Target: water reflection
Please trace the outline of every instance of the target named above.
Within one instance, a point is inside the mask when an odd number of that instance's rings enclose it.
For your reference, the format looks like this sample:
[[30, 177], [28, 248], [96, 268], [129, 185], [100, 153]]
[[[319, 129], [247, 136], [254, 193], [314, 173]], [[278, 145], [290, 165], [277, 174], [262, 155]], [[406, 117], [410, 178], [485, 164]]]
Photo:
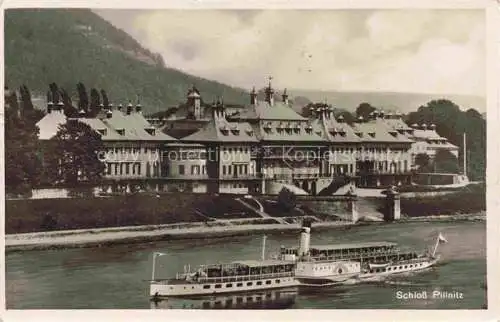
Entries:
[[204, 296], [175, 298], [173, 297], [156, 301], [151, 301], [151, 308], [154, 309], [282, 309], [293, 308], [298, 294], [298, 287], [291, 288], [239, 293]]

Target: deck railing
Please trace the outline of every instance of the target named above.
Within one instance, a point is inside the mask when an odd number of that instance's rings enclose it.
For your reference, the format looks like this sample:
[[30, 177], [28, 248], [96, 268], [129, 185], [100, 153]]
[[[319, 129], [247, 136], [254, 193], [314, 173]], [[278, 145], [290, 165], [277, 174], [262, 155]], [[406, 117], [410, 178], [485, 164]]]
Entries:
[[360, 253], [341, 255], [334, 255], [325, 257], [315, 256], [310, 258], [318, 262], [330, 261], [335, 260], [343, 260], [360, 259], [377, 257], [392, 256], [390, 257], [397, 256], [401, 256], [401, 257], [409, 255], [413, 253], [407, 252], [401, 252], [397, 250], [393, 250], [386, 252], [376, 252], [364, 254]]
[[[200, 276], [196, 279], [192, 278], [190, 280], [194, 282], [205, 283], [222, 283], [231, 282], [248, 281], [260, 279], [276, 278], [287, 277], [292, 277], [294, 272], [291, 271], [289, 272], [272, 273], [262, 274], [248, 275], [228, 276], [206, 277]], [[176, 273], [176, 279], [182, 279], [186, 278], [187, 274], [180, 273], [182, 274]]]

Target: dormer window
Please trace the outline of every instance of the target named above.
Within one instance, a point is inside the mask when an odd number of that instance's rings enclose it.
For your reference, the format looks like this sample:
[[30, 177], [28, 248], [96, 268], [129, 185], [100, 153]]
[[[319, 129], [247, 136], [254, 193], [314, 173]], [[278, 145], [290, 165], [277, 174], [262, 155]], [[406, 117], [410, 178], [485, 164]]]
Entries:
[[151, 127], [153, 128], [147, 128], [145, 129], [147, 133], [153, 136], [155, 135], [155, 128]]
[[388, 132], [394, 137], [397, 137], [398, 132], [393, 130]]
[[240, 131], [238, 127], [236, 126], [238, 125], [233, 125], [231, 128], [231, 133], [234, 135], [239, 135]]
[[107, 134], [107, 129], [99, 129], [97, 130], [100, 135], [102, 136], [106, 136]]
[[355, 132], [356, 135], [361, 138], [363, 137], [363, 133], [361, 132]]
[[227, 136], [229, 133], [229, 129], [224, 125], [220, 127], [220, 130], [223, 135]]
[[116, 129], [116, 130], [118, 134], [123, 136], [124, 134], [125, 136], [125, 129], [123, 128], [120, 128]]
[[368, 132], [368, 133], [373, 139], [375, 136], [375, 132]]
[[313, 128], [311, 124], [308, 124], [306, 127], [306, 132], [309, 134], [312, 132]]
[[253, 136], [253, 130], [251, 129], [247, 129], [246, 132], [248, 136]]
[[344, 129], [340, 129], [339, 132], [339, 134], [343, 137], [347, 136], [346, 135], [346, 131]]
[[301, 129], [300, 124], [296, 124], [294, 128], [294, 132], [298, 134], [299, 132], [300, 134], [300, 127]]

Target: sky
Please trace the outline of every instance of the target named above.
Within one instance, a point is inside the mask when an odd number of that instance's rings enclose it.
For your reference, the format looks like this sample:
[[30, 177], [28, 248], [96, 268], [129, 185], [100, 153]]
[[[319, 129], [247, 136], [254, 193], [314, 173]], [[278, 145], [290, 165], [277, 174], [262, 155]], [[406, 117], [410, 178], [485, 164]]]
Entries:
[[438, 94], [457, 94], [486, 96], [486, 41], [484, 12], [479, 10], [441, 10], [405, 9], [399, 10], [100, 10], [96, 12], [134, 37], [144, 46], [163, 55], [166, 65], [195, 75], [245, 88], [263, 87], [269, 76], [273, 77], [273, 85], [279, 88], [337, 91], [400, 92]]

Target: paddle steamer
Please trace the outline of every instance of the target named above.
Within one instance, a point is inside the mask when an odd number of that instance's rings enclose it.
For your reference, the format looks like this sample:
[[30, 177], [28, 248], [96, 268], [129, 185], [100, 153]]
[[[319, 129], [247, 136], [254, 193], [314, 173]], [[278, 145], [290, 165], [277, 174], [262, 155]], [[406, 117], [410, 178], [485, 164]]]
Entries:
[[418, 271], [428, 268], [436, 264], [441, 256], [436, 254], [439, 243], [447, 241], [439, 234], [432, 253], [427, 252], [419, 253], [412, 251], [402, 251], [398, 248], [396, 243], [386, 242], [374, 242], [328, 245], [310, 246], [310, 236], [311, 226], [310, 222], [304, 222], [302, 228], [299, 248], [289, 248], [281, 247], [278, 259], [296, 262], [295, 277], [301, 284], [310, 286], [338, 284], [357, 280], [364, 281], [378, 278], [382, 276]]
[[160, 279], [155, 279], [155, 270], [156, 258], [166, 254], [158, 253], [153, 253], [153, 268], [152, 277], [150, 283], [150, 296], [154, 299], [158, 299], [164, 297], [175, 297], [205, 295], [214, 295], [238, 292], [246, 292], [296, 287], [298, 284], [294, 277], [295, 267], [295, 262], [291, 261], [268, 259], [264, 259], [265, 247], [265, 237], [264, 235], [261, 260], [246, 260], [220, 264], [203, 265], [191, 272], [190, 265], [181, 273], [177, 273], [174, 278]]

